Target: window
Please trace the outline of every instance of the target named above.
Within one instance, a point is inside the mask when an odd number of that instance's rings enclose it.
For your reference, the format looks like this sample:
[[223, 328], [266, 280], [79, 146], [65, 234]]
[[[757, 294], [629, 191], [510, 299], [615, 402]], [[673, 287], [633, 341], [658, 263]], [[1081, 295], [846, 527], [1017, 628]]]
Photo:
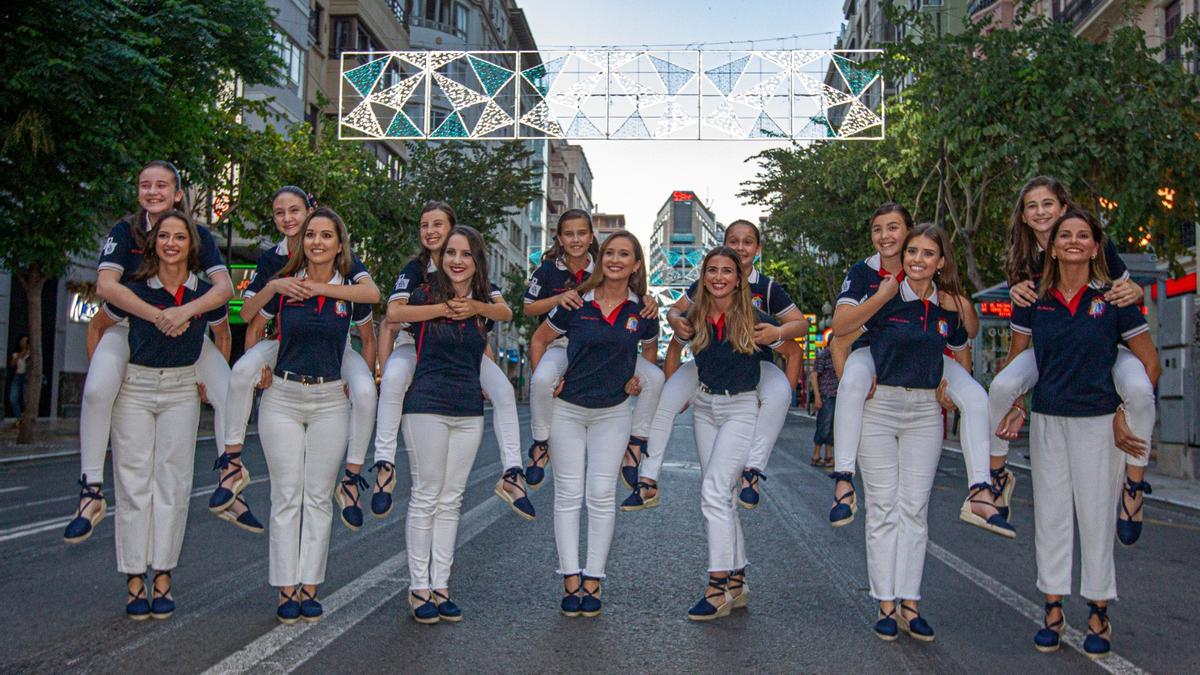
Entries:
[[299, 95], [302, 94], [302, 88], [304, 69], [304, 50], [281, 31], [275, 30], [275, 49], [282, 62], [280, 86]]
[[453, 25], [455, 34], [464, 40], [467, 39], [468, 31], [469, 8], [465, 5], [457, 2], [453, 4], [454, 12], [454, 20]]
[[323, 15], [323, 8], [319, 5], [314, 5], [310, 12], [308, 22], [308, 33], [313, 45], [319, 47], [321, 38], [321, 26]]
[[329, 53], [331, 57], [339, 55], [344, 51], [349, 50], [354, 48], [351, 38], [353, 34], [353, 19], [350, 17], [333, 17], [331, 30], [332, 34]]
[[405, 24], [405, 0], [385, 0], [385, 4], [392, 12], [395, 17], [401, 24]]
[[[1181, 4], [1180, 0], [1174, 0], [1164, 7], [1164, 34], [1166, 41], [1172, 39], [1180, 27], [1181, 21]], [[1179, 60], [1181, 54], [1179, 45], [1175, 45], [1168, 48], [1164, 59], [1168, 62], [1173, 62]]]

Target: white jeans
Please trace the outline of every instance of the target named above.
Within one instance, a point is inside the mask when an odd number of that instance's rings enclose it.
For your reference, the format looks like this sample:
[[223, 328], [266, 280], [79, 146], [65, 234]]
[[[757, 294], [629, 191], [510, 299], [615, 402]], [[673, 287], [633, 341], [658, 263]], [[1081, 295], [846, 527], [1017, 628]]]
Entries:
[[[404, 399], [416, 367], [415, 346], [409, 342], [403, 342], [391, 353], [384, 369], [380, 387], [375, 438], [374, 460], [394, 463], [397, 446], [397, 434], [402, 420]], [[492, 423], [504, 468], [518, 468], [522, 466], [519, 425], [515, 393], [511, 383], [497, 364], [484, 355], [481, 360], [480, 379], [481, 389], [492, 403], [493, 411]]]
[[872, 596], [878, 600], [919, 599], [928, 536], [927, 515], [929, 500], [941, 450], [942, 419], [934, 390], [909, 389], [880, 385], [872, 399], [866, 402], [858, 457], [867, 509], [866, 528], [867, 563]]
[[694, 436], [702, 472], [701, 509], [705, 519], [709, 551], [708, 572], [733, 571], [747, 566], [743, 535], [733, 493], [748, 459], [759, 407], [756, 393], [752, 391], [730, 396], [700, 392], [696, 394], [694, 405]]
[[[968, 371], [950, 357], [943, 356], [943, 378], [948, 382], [947, 393], [958, 408], [962, 421], [960, 437], [969, 485], [990, 482], [988, 453], [990, 431], [987, 426], [989, 417], [987, 393]], [[862, 430], [862, 416], [857, 413], [862, 410], [875, 377], [875, 365], [869, 349], [865, 347], [856, 350], [849, 355], [838, 384], [837, 411], [834, 416], [834, 443], [835, 471], [853, 473]]]
[[[274, 369], [279, 349], [279, 340], [261, 340], [243, 354], [233, 366], [226, 398], [226, 423], [224, 439], [227, 445], [240, 445], [244, 443], [245, 433], [253, 403], [254, 391], [261, 377], [262, 368]], [[348, 344], [343, 355], [342, 376], [349, 389], [352, 414], [346, 460], [348, 464], [363, 464], [375, 422], [376, 408], [376, 392], [374, 378], [361, 355]]]
[[125, 369], [124, 380], [113, 406], [111, 423], [115, 487], [117, 506], [115, 534], [118, 570], [126, 574], [143, 574], [149, 566], [155, 570], [172, 570], [177, 566], [185, 532], [191, 489], [200, 403], [194, 367], [155, 369], [130, 364]]
[[[607, 408], [586, 408], [558, 399], [555, 403], [549, 438], [553, 452], [555, 479], [554, 529], [559, 560], [558, 574], [565, 575], [580, 573], [593, 577], [604, 577], [606, 562], [614, 531], [616, 482], [631, 427], [631, 412], [626, 402]], [[588, 515], [586, 568], [579, 565], [579, 543], [580, 511], [586, 498]]]
[[[680, 366], [663, 387], [653, 421], [647, 446], [648, 456], [641, 465], [639, 475], [657, 482], [675, 419], [697, 393], [699, 383], [697, 367], [694, 361], [688, 361]], [[754, 439], [745, 466], [765, 470], [776, 441], [785, 423], [792, 393], [786, 375], [773, 364], [764, 362], [760, 366], [760, 379], [756, 396], [761, 405], [757, 412]]]
[[464, 490], [482, 438], [483, 416], [457, 417], [429, 414], [410, 414], [403, 418], [403, 433], [409, 455], [412, 484], [406, 523], [406, 544], [410, 577], [410, 590], [448, 589]]
[[[555, 406], [554, 391], [567, 369], [567, 347], [552, 343], [541, 359], [531, 378], [530, 387], [530, 411], [532, 436], [534, 440], [548, 440], [550, 433], [551, 420]], [[642, 390], [635, 400], [631, 424], [631, 436], [648, 439], [665, 380], [662, 370], [639, 355], [635, 365], [635, 374], [639, 379]]]
[[1035, 543], [1039, 590], [1046, 594], [1067, 595], [1071, 594], [1074, 521], [1078, 521], [1081, 558], [1080, 595], [1090, 600], [1107, 600], [1117, 598], [1113, 543], [1124, 465], [1112, 435], [1112, 415], [1078, 418], [1052, 416], [1033, 413], [1030, 432], [1031, 468], [1034, 497]]
[[[82, 396], [80, 421], [81, 473], [86, 475], [88, 482], [103, 482], [105, 456], [108, 445], [113, 406], [122, 384], [123, 375], [130, 356], [128, 340], [128, 322], [122, 322], [108, 328], [101, 338], [90, 362]], [[197, 379], [205, 385], [206, 395], [214, 410], [214, 430], [218, 455], [225, 450], [220, 440], [224, 438], [225, 395], [229, 385], [230, 375], [229, 363], [206, 335], [201, 353], [194, 367]]]
[[259, 433], [270, 474], [271, 496], [269, 582], [272, 586], [293, 586], [299, 584], [319, 584], [324, 581], [332, 519], [332, 496], [341, 465], [349, 424], [349, 404], [341, 381], [306, 385], [276, 377], [262, 397], [259, 412]]
[[[1124, 403], [1130, 430], [1138, 437], [1149, 443], [1152, 439], [1156, 416], [1154, 393], [1153, 387], [1140, 360], [1127, 349], [1118, 347], [1117, 359], [1112, 371], [1115, 388]], [[990, 387], [988, 404], [991, 432], [997, 428], [1016, 400], [1034, 387], [1039, 377], [1034, 350], [1030, 348], [1020, 353], [997, 374]], [[992, 456], [1007, 457], [1009, 443], [989, 432], [990, 452]], [[1147, 466], [1149, 459], [1149, 454], [1141, 458], [1125, 455], [1125, 463], [1134, 466]]]

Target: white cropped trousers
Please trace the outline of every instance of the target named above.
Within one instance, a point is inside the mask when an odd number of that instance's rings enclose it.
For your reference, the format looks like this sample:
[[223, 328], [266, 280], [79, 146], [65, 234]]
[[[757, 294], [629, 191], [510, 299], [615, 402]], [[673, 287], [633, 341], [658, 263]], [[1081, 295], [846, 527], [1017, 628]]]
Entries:
[[736, 571], [747, 566], [742, 528], [734, 498], [734, 490], [747, 463], [759, 408], [757, 392], [751, 391], [731, 396], [701, 392], [696, 394], [693, 406], [695, 443], [702, 472], [701, 495], [701, 510], [705, 520], [709, 548], [708, 572]]

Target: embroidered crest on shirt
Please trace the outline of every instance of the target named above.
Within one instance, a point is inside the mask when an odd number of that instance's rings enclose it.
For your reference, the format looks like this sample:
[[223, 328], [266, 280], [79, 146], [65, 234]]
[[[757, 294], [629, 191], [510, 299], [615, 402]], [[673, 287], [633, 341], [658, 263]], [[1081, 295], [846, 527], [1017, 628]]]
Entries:
[[396, 290], [406, 290], [409, 284], [409, 280], [407, 279], [406, 275], [402, 274], [398, 276], [395, 286]]
[[944, 338], [948, 338], [950, 334], [950, 330], [948, 322], [944, 319], [939, 319], [937, 322], [937, 330], [939, 334]]
[[754, 308], [761, 311], [763, 307], [763, 297], [760, 295], [754, 295], [752, 298], [752, 304]]
[[1089, 306], [1088, 313], [1092, 318], [1097, 318], [1103, 315], [1106, 310], [1107, 304], [1102, 298], [1093, 298]]
[[848, 275], [844, 280], [841, 289], [840, 293], [845, 293], [850, 289], [851, 285], [851, 281]]
[[335, 314], [339, 317], [345, 318], [348, 314], [348, 310], [346, 301], [338, 300], [335, 304]]
[[115, 241], [112, 237], [108, 237], [103, 247], [103, 255], [110, 255], [115, 252], [116, 246], [117, 245]]
[[626, 320], [625, 328], [628, 332], [633, 333], [637, 332], [638, 326], [638, 320], [636, 316], [631, 316]]
[[531, 278], [529, 282], [528, 289], [530, 294], [535, 296], [540, 293], [540, 282], [535, 278]]

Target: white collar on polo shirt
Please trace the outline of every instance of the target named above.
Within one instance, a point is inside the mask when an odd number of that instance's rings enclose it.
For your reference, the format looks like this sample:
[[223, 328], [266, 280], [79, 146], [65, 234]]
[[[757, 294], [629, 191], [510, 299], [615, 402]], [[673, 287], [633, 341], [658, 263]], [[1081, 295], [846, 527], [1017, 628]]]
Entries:
[[[569, 271], [569, 269], [565, 263], [565, 254], [555, 258], [555, 264], [558, 270]], [[594, 261], [591, 254], [587, 252], [587, 264], [583, 271], [589, 274], [594, 270]]]
[[878, 252], [864, 260], [865, 264], [872, 269], [878, 271], [881, 269], [881, 256]]
[[287, 243], [287, 237], [278, 242], [274, 248], [274, 252], [278, 255], [286, 257], [289, 255]]
[[[921, 300], [920, 296], [915, 292], [909, 284], [907, 276], [900, 284], [900, 297], [905, 302]], [[939, 303], [936, 283], [934, 283], [932, 292], [928, 300], [930, 303], [937, 304]]]
[[[339, 285], [344, 283], [344, 279], [338, 270], [335, 269], [332, 278], [327, 283], [334, 285]], [[307, 270], [302, 268], [298, 272], [295, 276], [299, 278], [307, 278]]]
[[[193, 273], [189, 272], [188, 276], [182, 285], [191, 290], [196, 290], [198, 282], [198, 277]], [[148, 287], [155, 289], [163, 289], [165, 286], [159, 277], [156, 275], [146, 280]]]
[[760, 275], [759, 271], [755, 268], [752, 267], [752, 271], [750, 273], [747, 278], [747, 282], [751, 284], [757, 283], [759, 281]]
[[[582, 300], [586, 302], [591, 302], [595, 300], [595, 288], [582, 295]], [[627, 299], [631, 302], [637, 302], [639, 299], [637, 295], [630, 289], [627, 292]]]

